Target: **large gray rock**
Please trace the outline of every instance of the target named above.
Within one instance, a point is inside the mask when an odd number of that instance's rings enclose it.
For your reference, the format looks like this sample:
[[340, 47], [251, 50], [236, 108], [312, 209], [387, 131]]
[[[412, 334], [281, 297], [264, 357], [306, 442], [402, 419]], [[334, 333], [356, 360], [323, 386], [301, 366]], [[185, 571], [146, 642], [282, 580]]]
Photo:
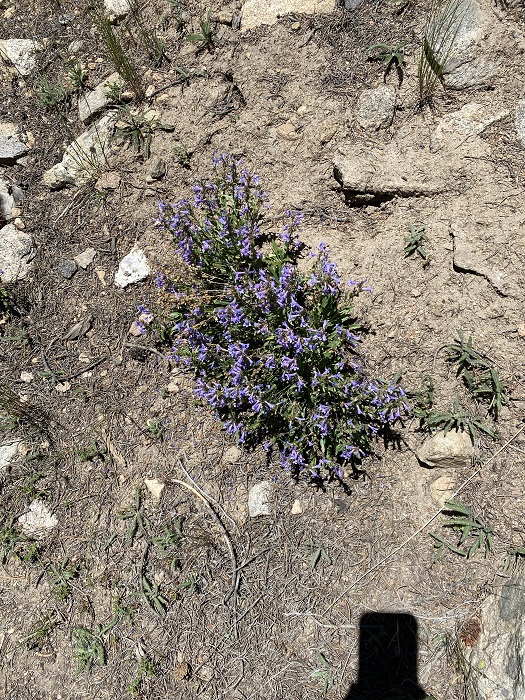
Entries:
[[7, 165], [13, 164], [17, 159], [25, 155], [29, 150], [27, 145], [19, 140], [16, 125], [9, 123], [0, 123], [0, 164]]
[[360, 145], [351, 145], [339, 151], [334, 158], [334, 176], [340, 184], [347, 200], [351, 204], [362, 204], [379, 202], [396, 197], [429, 196], [446, 191], [454, 186], [457, 175], [449, 161], [438, 156], [427, 155], [423, 159], [420, 151], [412, 149], [401, 149], [393, 142], [383, 147], [368, 148]]
[[34, 250], [31, 236], [23, 231], [19, 230], [12, 224], [9, 224], [0, 229], [0, 268], [3, 272], [2, 281], [7, 282], [13, 282], [19, 279], [25, 278], [29, 273], [31, 269], [31, 262], [34, 257]]
[[304, 14], [310, 14], [329, 13], [334, 11], [336, 4], [336, 0], [246, 0], [242, 8], [242, 16], [241, 29], [245, 30], [257, 27], [261, 25], [268, 25], [275, 24], [281, 16], [297, 13]]
[[396, 91], [394, 87], [387, 85], [381, 85], [375, 88], [362, 91], [358, 99], [356, 114], [356, 119], [362, 128], [376, 130], [387, 127], [391, 124], [394, 116], [396, 101]]
[[474, 451], [471, 439], [468, 433], [461, 431], [457, 432], [453, 430], [447, 433], [441, 432], [434, 435], [425, 441], [415, 453], [419, 461], [428, 467], [455, 468], [461, 468], [469, 465], [471, 461]]
[[110, 140], [114, 130], [115, 118], [114, 114], [108, 114], [82, 134], [68, 146], [61, 161], [44, 173], [43, 182], [51, 189], [59, 189], [67, 186], [84, 184], [97, 177], [101, 169], [107, 164], [110, 147]]
[[513, 576], [503, 587], [500, 592], [489, 596], [482, 605], [480, 614], [482, 626], [481, 634], [470, 655], [471, 677], [477, 688], [479, 696], [485, 700], [523, 700], [525, 693], [525, 583], [524, 577]]
[[515, 128], [519, 139], [525, 147], [525, 97], [518, 102], [516, 107], [515, 116]]
[[78, 105], [79, 111], [79, 117], [84, 124], [89, 124], [105, 110], [110, 106], [111, 102], [108, 95], [111, 85], [115, 85], [120, 88], [124, 86], [124, 81], [116, 71], [100, 84], [96, 86], [94, 90], [79, 97], [79, 101]]
[[0, 55], [7, 63], [11, 65], [23, 76], [28, 76], [34, 71], [37, 65], [37, 53], [43, 49], [43, 45], [38, 42], [28, 39], [4, 39], [0, 41]]

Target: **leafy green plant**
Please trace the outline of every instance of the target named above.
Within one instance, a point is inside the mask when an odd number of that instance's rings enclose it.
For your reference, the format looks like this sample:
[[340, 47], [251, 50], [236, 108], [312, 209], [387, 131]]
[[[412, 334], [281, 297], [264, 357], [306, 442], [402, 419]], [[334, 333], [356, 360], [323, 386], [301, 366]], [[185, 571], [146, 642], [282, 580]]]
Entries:
[[196, 33], [191, 33], [186, 36], [186, 40], [190, 42], [199, 44], [198, 50], [205, 50], [203, 49], [213, 50], [214, 46], [214, 35], [211, 16], [211, 10], [208, 9], [205, 18], [200, 20], [199, 26], [201, 31]]
[[130, 140], [135, 151], [142, 154], [145, 160], [149, 159], [152, 140], [155, 130], [171, 131], [175, 128], [170, 125], [160, 123], [153, 109], [140, 113], [136, 113], [124, 106], [120, 106], [120, 119], [117, 125], [117, 133], [124, 138]]
[[156, 440], [161, 440], [163, 435], [165, 431], [165, 426], [161, 420], [152, 419], [148, 419], [144, 429], [146, 433]]
[[107, 665], [106, 650], [103, 639], [104, 634], [108, 631], [106, 628], [96, 624], [93, 630], [80, 626], [76, 627], [73, 633], [73, 640], [75, 648], [75, 655], [77, 662], [79, 672], [90, 671], [94, 664], [101, 666]]
[[99, 443], [94, 437], [82, 445], [78, 445], [75, 449], [75, 454], [77, 458], [84, 462], [100, 460], [104, 460], [107, 454], [107, 448]]
[[112, 25], [110, 20], [106, 13], [100, 0], [94, 0], [90, 7], [90, 16], [101, 37], [109, 59], [118, 73], [128, 84], [138, 98], [142, 98], [144, 94], [142, 80], [135, 62], [126, 49], [116, 30]]
[[396, 69], [401, 84], [403, 77], [403, 70], [405, 63], [404, 47], [406, 46], [407, 42], [403, 42], [394, 46], [384, 43], [378, 43], [374, 44], [367, 49], [368, 53], [375, 52], [377, 55], [370, 57], [374, 60], [380, 60], [383, 64], [385, 68], [385, 77], [393, 65]]
[[130, 694], [134, 697], [140, 696], [142, 687], [145, 679], [154, 678], [158, 672], [158, 666], [152, 659], [147, 656], [143, 656], [140, 660], [133, 679], [127, 689]]
[[172, 234], [179, 253], [187, 266], [174, 281], [159, 273], [155, 284], [174, 300], [168, 315], [165, 306], [151, 310], [148, 324], [157, 329], [161, 339], [171, 343], [173, 360], [194, 372], [196, 379], [196, 395], [215, 410], [229, 433], [236, 436], [241, 443], [261, 443], [269, 451], [274, 447], [280, 449], [283, 467], [295, 475], [302, 474], [310, 479], [343, 478], [343, 464], [355, 465], [369, 452], [375, 436], [397, 420], [407, 408], [397, 380], [369, 379], [359, 358], [359, 325], [352, 306], [352, 299], [363, 290], [363, 283], [350, 283], [344, 289], [336, 266], [330, 259], [324, 242], [312, 253], [310, 269], [299, 269], [298, 261], [305, 246], [295, 236], [302, 217], [292, 215], [279, 235], [265, 232], [264, 245], [260, 228], [265, 202], [257, 177], [242, 169], [234, 157], [216, 156], [213, 181], [195, 184], [193, 204], [186, 199], [175, 205], [160, 204], [158, 224]]
[[416, 254], [423, 259], [423, 267], [427, 267], [430, 262], [429, 255], [423, 246], [428, 242], [428, 239], [425, 230], [423, 226], [416, 228], [413, 224], [409, 224], [409, 232], [405, 237], [404, 257], [409, 257]]
[[443, 527], [450, 528], [459, 535], [456, 544], [451, 543], [436, 533], [429, 533], [434, 540], [434, 546], [436, 550], [436, 560], [440, 559], [444, 552], [449, 551], [469, 559], [479, 550], [484, 550], [485, 558], [491, 553], [493, 546], [492, 526], [487, 525], [474, 515], [469, 507], [457, 501], [450, 500], [445, 502], [444, 512], [453, 515], [447, 522], [443, 523]]
[[83, 91], [88, 77], [88, 73], [84, 69], [81, 62], [77, 60], [71, 63], [67, 69], [67, 75], [69, 83], [74, 91], [81, 92]]
[[305, 542], [305, 547], [308, 557], [309, 564], [312, 570], [316, 568], [317, 564], [321, 561], [325, 562], [328, 566], [333, 562], [325, 548], [321, 545], [317, 544], [312, 541]]
[[51, 564], [49, 568], [49, 575], [51, 580], [52, 592], [56, 599], [60, 601], [66, 600], [69, 596], [71, 592], [70, 582], [79, 576], [79, 569], [78, 565], [71, 563], [66, 556], [59, 565]]
[[11, 294], [8, 289], [2, 281], [1, 277], [4, 273], [0, 269], [0, 316], [6, 316], [11, 313], [14, 308], [14, 301]]
[[[30, 563], [36, 560], [38, 551], [38, 544], [22, 533], [14, 524], [14, 517], [6, 520], [0, 530], [0, 564], [4, 565], [10, 556], [14, 556], [18, 559]], [[32, 548], [36, 546], [36, 551]]]
[[321, 688], [321, 697], [324, 698], [334, 683], [333, 672], [324, 654], [318, 652], [318, 661], [321, 667], [315, 670], [310, 674], [310, 678], [319, 681]]
[[189, 169], [190, 167], [190, 160], [192, 155], [188, 148], [185, 144], [178, 144], [173, 149], [173, 153], [177, 161], [182, 168]]
[[423, 36], [421, 52], [418, 67], [418, 78], [420, 105], [431, 103], [439, 85], [443, 83], [443, 76], [449, 59], [453, 51], [455, 40], [465, 12], [465, 5], [464, 0], [433, 0]]
[[190, 573], [185, 580], [181, 582], [177, 587], [181, 590], [185, 590], [189, 595], [193, 595], [194, 593], [198, 591], [198, 587], [197, 578], [194, 573]]
[[170, 559], [170, 570], [173, 572], [181, 567], [178, 555], [179, 548], [183, 537], [180, 522], [175, 521], [170, 525], [165, 525], [161, 533], [152, 538], [152, 543], [162, 558]]
[[157, 583], [149, 581], [145, 575], [142, 575], [141, 580], [141, 589], [147, 603], [161, 618], [165, 617], [169, 601], [160, 593], [160, 589]]
[[142, 512], [142, 493], [139, 487], [136, 490], [135, 499], [133, 504], [129, 509], [118, 515], [118, 518], [123, 520], [130, 521], [127, 532], [126, 539], [127, 544], [131, 544], [139, 530], [146, 533], [150, 530], [150, 524], [148, 519]]
[[473, 416], [459, 406], [459, 400], [456, 398], [453, 403], [452, 409], [448, 411], [437, 411], [432, 408], [432, 404], [418, 403], [414, 405], [414, 416], [419, 419], [419, 429], [423, 431], [434, 432], [442, 429], [445, 435], [453, 429], [457, 432], [464, 431], [469, 433], [473, 442], [477, 439], [477, 435], [478, 431], [486, 434], [491, 437], [495, 437], [496, 433], [484, 423], [482, 419], [478, 416]]
[[494, 367], [490, 360], [473, 348], [471, 336], [466, 341], [462, 332], [458, 330], [458, 338], [451, 344], [447, 346], [447, 360], [457, 366], [457, 376], [461, 376], [467, 388], [474, 398], [488, 403], [488, 412], [497, 420], [503, 406], [508, 404], [508, 383], [500, 380], [498, 371]]
[[38, 100], [47, 111], [52, 112], [58, 115], [63, 115], [64, 107], [68, 99], [68, 92], [61, 81], [51, 82], [46, 76], [42, 76], [38, 81], [35, 91], [35, 95]]

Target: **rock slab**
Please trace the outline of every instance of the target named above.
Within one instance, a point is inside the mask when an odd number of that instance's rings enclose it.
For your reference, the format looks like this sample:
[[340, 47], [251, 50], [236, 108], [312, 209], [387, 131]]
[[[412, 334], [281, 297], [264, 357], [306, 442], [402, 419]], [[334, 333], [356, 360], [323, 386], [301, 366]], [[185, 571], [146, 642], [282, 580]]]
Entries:
[[241, 29], [244, 30], [252, 29], [261, 25], [268, 25], [275, 24], [281, 16], [297, 13], [304, 14], [309, 14], [328, 13], [333, 12], [336, 6], [336, 0], [246, 0], [243, 6], [242, 11]]
[[474, 452], [472, 442], [469, 434], [462, 431], [457, 432], [452, 430], [446, 433], [440, 432], [427, 439], [419, 448], [416, 452], [416, 456], [419, 461], [427, 467], [456, 468], [461, 468], [469, 465]]
[[4, 39], [0, 41], [0, 55], [5, 61], [13, 66], [21, 76], [29, 76], [35, 69], [37, 65], [37, 53], [43, 49], [43, 45], [38, 42], [28, 39]]
[[112, 84], [119, 88], [122, 88], [124, 84], [123, 78], [116, 72], [94, 88], [91, 92], [80, 96], [78, 104], [80, 120], [86, 125], [90, 123], [112, 104], [109, 95]]
[[24, 143], [19, 140], [17, 126], [10, 123], [0, 123], [0, 164], [5, 165], [10, 165], [16, 162], [17, 159], [28, 153], [29, 147]]

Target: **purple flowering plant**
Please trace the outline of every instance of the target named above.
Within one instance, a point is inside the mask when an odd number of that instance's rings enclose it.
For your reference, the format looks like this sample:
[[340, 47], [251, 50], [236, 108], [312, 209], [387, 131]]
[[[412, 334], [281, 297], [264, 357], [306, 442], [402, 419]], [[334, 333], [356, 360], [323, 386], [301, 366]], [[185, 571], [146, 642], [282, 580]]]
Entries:
[[[295, 476], [304, 475], [316, 480], [332, 477], [342, 478], [344, 464], [357, 465], [371, 451], [372, 441], [406, 411], [404, 390], [397, 383], [369, 377], [358, 352], [360, 327], [355, 318], [351, 302], [363, 289], [362, 283], [351, 283], [346, 291], [324, 244], [310, 254], [312, 262], [309, 272], [300, 271], [297, 264], [305, 247], [296, 236], [301, 217], [290, 214], [289, 221], [278, 234], [271, 235], [262, 231], [266, 197], [256, 176], [243, 169], [239, 161], [225, 155], [214, 158], [214, 180], [196, 185], [193, 200], [159, 205], [158, 226], [172, 233], [176, 248], [188, 269], [174, 281], [161, 273], [157, 274], [156, 286], [170, 295], [172, 307], [167, 318], [148, 318], [172, 346], [172, 357], [195, 374], [197, 396], [213, 408], [229, 433], [248, 446], [260, 442], [267, 448], [279, 448], [283, 466]], [[151, 312], [141, 304], [142, 319]]]

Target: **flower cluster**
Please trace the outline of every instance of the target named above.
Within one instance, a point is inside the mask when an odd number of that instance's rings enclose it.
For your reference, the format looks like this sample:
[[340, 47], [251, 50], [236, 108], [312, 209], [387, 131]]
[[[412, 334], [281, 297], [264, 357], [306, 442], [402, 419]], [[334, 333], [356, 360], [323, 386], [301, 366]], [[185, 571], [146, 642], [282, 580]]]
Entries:
[[278, 235], [263, 237], [260, 226], [265, 199], [257, 178], [241, 168], [240, 163], [227, 155], [215, 159], [215, 177], [211, 183], [196, 186], [192, 204], [185, 200], [175, 205], [160, 204], [158, 224], [172, 233], [179, 253], [192, 270], [191, 280], [173, 283], [161, 273], [156, 278], [157, 287], [173, 295], [174, 306], [162, 334], [171, 338], [173, 358], [195, 372], [197, 396], [213, 407], [230, 434], [236, 435], [240, 443], [274, 445], [280, 448], [283, 466], [294, 474], [306, 474], [316, 479], [329, 475], [341, 477], [344, 462], [357, 463], [370, 452], [372, 440], [405, 411], [404, 393], [397, 383], [368, 378], [358, 353], [359, 327], [352, 310], [352, 299], [363, 290], [362, 284], [351, 284], [348, 291], [343, 291], [340, 277], [324, 243], [313, 253], [311, 270], [304, 274], [296, 265], [304, 247], [295, 235], [302, 219], [290, 213], [289, 222]]

